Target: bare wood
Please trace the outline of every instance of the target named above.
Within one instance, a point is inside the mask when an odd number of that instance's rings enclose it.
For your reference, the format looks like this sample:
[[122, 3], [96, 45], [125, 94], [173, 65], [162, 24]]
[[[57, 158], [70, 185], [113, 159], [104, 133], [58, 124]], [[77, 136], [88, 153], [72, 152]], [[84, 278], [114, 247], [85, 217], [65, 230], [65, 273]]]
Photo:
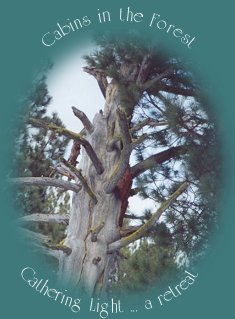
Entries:
[[73, 166], [67, 161], [63, 158], [61, 158], [61, 162], [67, 167], [71, 170], [72, 174], [74, 174], [80, 181], [84, 189], [88, 194], [91, 198], [94, 204], [97, 204], [97, 199], [94, 193], [89, 186], [86, 180], [82, 174], [80, 170], [79, 170]]
[[75, 116], [78, 117], [84, 126], [84, 127], [88, 132], [89, 133], [91, 134], [93, 132], [94, 128], [92, 124], [84, 112], [80, 110], [73, 106], [72, 105], [72, 109]]
[[17, 219], [17, 222], [20, 224], [25, 224], [33, 222], [43, 222], [53, 224], [57, 224], [68, 225], [69, 219], [69, 214], [59, 214], [55, 213], [57, 214], [33, 214], [27, 215]]
[[58, 187], [67, 190], [71, 190], [77, 193], [80, 191], [81, 187], [81, 186], [78, 185], [70, 182], [58, 179], [47, 177], [20, 177], [16, 178], [11, 178], [10, 181], [16, 184], [25, 185], [32, 185], [46, 187], [50, 186], [54, 187]]
[[118, 109], [117, 108], [118, 119], [119, 121], [121, 138], [123, 145], [123, 147], [118, 165], [115, 168], [112, 174], [106, 187], [105, 188], [106, 193], [108, 194], [112, 193], [125, 172], [129, 164], [130, 155], [132, 150], [131, 138], [129, 130], [128, 125], [127, 119], [125, 114], [122, 110]]
[[46, 242], [42, 245], [54, 251], [61, 251], [67, 255], [70, 255], [72, 251], [73, 250], [69, 247], [62, 244], [51, 244]]
[[26, 121], [28, 121], [28, 123], [36, 127], [41, 127], [47, 130], [49, 130], [53, 131], [59, 135], [65, 136], [71, 139], [81, 139], [83, 138], [81, 135], [71, 131], [63, 127], [58, 126], [52, 123], [46, 123], [45, 121], [33, 118], [30, 118]]
[[87, 153], [87, 154], [90, 158], [96, 170], [97, 174], [99, 174], [99, 175], [103, 173], [104, 169], [102, 164], [98, 158], [95, 152], [92, 147], [89, 143], [88, 141], [84, 140], [83, 143], [81, 143], [84, 147]]
[[168, 149], [153, 155], [152, 155], [146, 159], [139, 163], [138, 163], [132, 167], [131, 168], [131, 174], [133, 178], [138, 176], [142, 173], [149, 169], [156, 167], [156, 166], [165, 162], [171, 159], [179, 156], [185, 153], [186, 149], [180, 146], [176, 146], [178, 147], [172, 147]]
[[99, 233], [103, 228], [105, 224], [104, 220], [103, 222], [100, 223], [95, 227], [91, 229], [90, 230], [91, 236], [91, 240], [92, 242], [96, 242], [98, 239], [98, 235]]
[[90, 158], [92, 162], [95, 167], [97, 174], [102, 174], [104, 170], [102, 164], [98, 158], [95, 152], [89, 142], [80, 134], [75, 133], [67, 129], [58, 126], [54, 124], [49, 124], [43, 121], [37, 119], [31, 118], [27, 121], [31, 124], [38, 127], [42, 127], [48, 130], [51, 130], [56, 132], [57, 134], [62, 135], [75, 140], [79, 141], [81, 144], [85, 149], [87, 154]]
[[52, 168], [52, 174], [51, 172], [50, 176], [56, 172], [61, 175], [69, 178], [70, 179], [76, 180], [74, 179], [76, 179], [69, 171], [64, 168], [60, 166], [54, 166], [56, 167], [50, 166], [51, 170]]
[[130, 235], [126, 237], [124, 237], [119, 240], [112, 243], [108, 246], [108, 253], [112, 253], [112, 252], [125, 246], [139, 239], [144, 236], [145, 236], [148, 231], [158, 220], [161, 216], [169, 207], [186, 189], [188, 185], [185, 181], [159, 208], [146, 223], [138, 228], [135, 232]]

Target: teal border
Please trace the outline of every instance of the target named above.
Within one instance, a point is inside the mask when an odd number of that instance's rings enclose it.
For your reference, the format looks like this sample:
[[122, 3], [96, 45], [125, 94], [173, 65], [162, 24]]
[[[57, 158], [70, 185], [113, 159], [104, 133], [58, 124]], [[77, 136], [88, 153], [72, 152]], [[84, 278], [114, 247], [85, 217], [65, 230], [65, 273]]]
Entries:
[[[144, 310], [140, 303], [144, 303], [144, 298], [133, 304], [133, 309], [138, 306], [141, 310], [137, 313], [126, 312], [115, 315], [110, 314], [109, 318], [126, 318], [147, 316], [149, 318], [189, 318], [207, 317], [219, 318], [232, 314], [234, 256], [233, 251], [234, 217], [234, 183], [235, 177], [234, 162], [234, 113], [233, 100], [234, 82], [232, 68], [233, 61], [232, 44], [233, 35], [232, 31], [233, 11], [230, 1], [189, 1], [183, 0], [175, 1], [121, 0], [117, 2], [104, 0], [80, 2], [76, 1], [25, 1], [16, 2], [3, 0], [1, 4], [1, 11], [2, 77], [1, 140], [1, 168], [0, 173], [1, 189], [2, 241], [1, 276], [2, 304], [0, 312], [9, 318], [20, 316], [27, 318], [55, 317], [60, 318], [76, 316], [94, 318], [98, 318], [98, 315], [87, 311], [89, 300], [82, 300], [81, 312], [74, 314], [69, 310], [36, 293], [21, 280], [20, 273], [23, 267], [30, 266], [36, 269], [39, 261], [30, 259], [13, 222], [16, 214], [6, 182], [11, 169], [12, 147], [15, 130], [15, 119], [22, 110], [21, 100], [27, 93], [37, 72], [53, 57], [69, 50], [74, 46], [82, 46], [95, 30], [125, 33], [132, 27], [145, 34], [162, 41], [192, 60], [196, 72], [209, 91], [218, 128], [223, 156], [223, 177], [221, 181], [222, 191], [220, 201], [220, 210], [219, 225], [214, 235], [206, 257], [198, 267], [198, 277], [194, 285], [178, 298], [161, 307], [154, 302], [154, 296], [149, 297], [146, 292], [146, 299], [152, 299], [154, 306], [152, 310]], [[156, 30], [150, 29], [145, 21], [138, 23], [119, 23], [117, 9], [128, 6], [148, 17], [154, 12], [160, 13], [162, 18], [196, 36], [196, 40], [191, 50], [184, 47], [172, 37], [161, 34]], [[89, 28], [74, 33], [59, 41], [55, 46], [48, 48], [41, 45], [41, 38], [43, 34], [55, 28], [57, 22], [63, 22], [68, 18], [88, 16], [95, 22], [98, 8], [102, 10], [110, 10], [112, 21], [108, 24], [100, 24], [93, 22]], [[42, 278], [53, 278], [52, 274], [48, 274], [47, 268], [42, 266], [39, 271]]]

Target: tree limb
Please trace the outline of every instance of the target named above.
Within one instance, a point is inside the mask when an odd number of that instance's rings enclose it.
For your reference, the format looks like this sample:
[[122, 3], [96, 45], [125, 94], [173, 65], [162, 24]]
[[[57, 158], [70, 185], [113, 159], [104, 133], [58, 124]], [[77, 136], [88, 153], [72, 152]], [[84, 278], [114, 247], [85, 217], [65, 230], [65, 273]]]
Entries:
[[65, 254], [70, 255], [72, 251], [73, 250], [69, 247], [62, 244], [50, 244], [49, 242], [45, 242], [44, 244], [43, 242], [43, 246], [44, 246], [54, 251], [63, 251]]
[[96, 170], [97, 174], [102, 174], [104, 170], [103, 166], [101, 162], [98, 158], [95, 152], [90, 144], [86, 139], [82, 138], [81, 137], [80, 141], [82, 145], [83, 145], [85, 149], [87, 154], [91, 160]]
[[135, 232], [130, 235], [126, 237], [124, 237], [119, 240], [112, 243], [108, 246], [108, 253], [112, 253], [112, 252], [125, 246], [139, 239], [144, 236], [153, 225], [158, 221], [161, 216], [169, 207], [175, 200], [178, 197], [186, 190], [187, 186], [188, 186], [186, 182], [184, 182], [158, 209], [146, 223], [138, 228]]
[[171, 159], [172, 158], [177, 157], [185, 153], [186, 149], [181, 146], [175, 146], [177, 147], [172, 147], [168, 149], [153, 155], [152, 155], [146, 159], [139, 163], [138, 163], [132, 167], [131, 168], [131, 174], [133, 178], [136, 177], [147, 170], [155, 167], [159, 164], [161, 164]]
[[121, 236], [121, 237], [125, 237], [130, 235], [137, 231], [138, 230], [140, 226], [131, 226], [127, 227], [121, 227], [119, 231]]
[[36, 127], [41, 127], [47, 130], [49, 130], [53, 131], [59, 135], [65, 136], [71, 139], [77, 140], [84, 139], [81, 135], [71, 131], [67, 129], [56, 125], [52, 123], [47, 123], [44, 121], [39, 119], [31, 118], [30, 118], [26, 121], [30, 124]]
[[51, 170], [52, 168], [52, 174], [51, 172], [50, 176], [56, 172], [61, 175], [69, 178], [70, 179], [76, 180], [75, 179], [74, 175], [72, 175], [69, 171], [64, 168], [60, 166], [54, 166], [56, 167], [50, 166]]
[[158, 75], [152, 79], [147, 81], [142, 87], [143, 90], [147, 91], [152, 89], [157, 85], [159, 84], [161, 80], [167, 77], [172, 74], [173, 71], [174, 73], [173, 69], [169, 68], [171, 69], [168, 69], [164, 72]]
[[31, 124], [37, 127], [42, 127], [48, 130], [51, 130], [56, 132], [57, 134], [65, 136], [75, 140], [79, 141], [81, 144], [85, 149], [87, 154], [90, 158], [92, 162], [95, 167], [97, 174], [102, 174], [104, 170], [102, 164], [98, 158], [95, 152], [89, 142], [80, 134], [75, 133], [67, 129], [58, 126], [54, 124], [49, 124], [43, 121], [37, 119], [31, 118], [27, 121]]
[[48, 255], [57, 259], [61, 258], [60, 257], [60, 253], [61, 252], [50, 249], [45, 244], [49, 242], [50, 240], [51, 239], [47, 236], [43, 235], [44, 234], [34, 232], [27, 229], [23, 228], [20, 227], [20, 231], [23, 236], [25, 237], [32, 247], [33, 248], [46, 255]]
[[26, 215], [17, 219], [17, 222], [20, 224], [25, 224], [33, 222], [43, 222], [47, 223], [54, 224], [68, 225], [69, 219], [69, 214], [61, 214], [55, 213], [57, 214], [34, 214]]
[[29, 185], [33, 185], [45, 187], [51, 186], [56, 187], [62, 188], [66, 190], [71, 190], [77, 193], [81, 190], [81, 186], [70, 182], [53, 178], [47, 177], [19, 177], [17, 178], [11, 178], [10, 181], [16, 183], [14, 184]]
[[94, 130], [94, 128], [92, 124], [88, 118], [85, 113], [73, 106], [72, 105], [72, 109], [75, 116], [78, 117], [84, 126], [84, 127], [88, 132], [89, 133], [91, 134]]
[[76, 176], [80, 181], [84, 189], [84, 191], [86, 191], [91, 198], [94, 204], [97, 204], [97, 199], [94, 193], [91, 189], [87, 183], [86, 179], [85, 179], [80, 170], [79, 170], [73, 166], [67, 161], [63, 158], [61, 158], [61, 162], [67, 167], [71, 170], [72, 174], [76, 175]]
[[97, 81], [101, 91], [104, 97], [105, 99], [106, 97], [106, 91], [108, 84], [107, 78], [105, 72], [102, 70], [98, 69], [94, 67], [83, 67], [83, 71], [84, 71], [89, 74], [93, 75]]
[[139, 216], [132, 214], [126, 214], [125, 213], [124, 218], [128, 219], [137, 220], [144, 220], [147, 218], [144, 216]]
[[145, 127], [147, 125], [151, 127], [164, 126], [168, 125], [168, 122], [166, 121], [154, 121], [150, 118], [147, 118], [141, 122], [137, 124], [133, 127], [130, 129], [131, 133], [137, 132], [138, 131]]
[[117, 110], [118, 118], [120, 129], [121, 138], [123, 146], [119, 162], [113, 172], [106, 187], [105, 188], [106, 193], [108, 194], [112, 193], [125, 172], [129, 164], [129, 160], [132, 149], [131, 138], [129, 130], [128, 125], [127, 119], [125, 114], [122, 110], [118, 109]]
[[145, 133], [143, 134], [138, 138], [134, 140], [133, 139], [132, 146], [133, 149], [145, 141], [149, 136], [149, 134]]
[[191, 88], [176, 87], [178, 86], [168, 85], [164, 83], [160, 83], [160, 85], [156, 88], [152, 87], [147, 90], [148, 94], [157, 95], [159, 91], [163, 91], [169, 93], [173, 93], [171, 94], [186, 96], [184, 97], [190, 96], [194, 96], [194, 98], [197, 94], [197, 92], [195, 89]]
[[91, 240], [92, 242], [96, 242], [98, 239], [98, 235], [99, 233], [103, 228], [105, 224], [105, 222], [103, 221], [100, 223], [95, 227], [89, 230], [91, 231], [89, 231], [91, 234]]

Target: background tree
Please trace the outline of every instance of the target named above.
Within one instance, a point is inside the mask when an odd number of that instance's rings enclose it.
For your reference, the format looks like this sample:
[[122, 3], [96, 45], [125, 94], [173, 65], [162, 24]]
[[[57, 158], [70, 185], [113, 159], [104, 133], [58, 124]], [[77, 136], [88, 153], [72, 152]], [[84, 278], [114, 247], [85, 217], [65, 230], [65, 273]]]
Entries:
[[[59, 278], [74, 287], [80, 287], [90, 294], [106, 291], [110, 276], [113, 272], [120, 249], [142, 238], [147, 238], [154, 233], [159, 239], [158, 246], [164, 233], [172, 244], [170, 256], [196, 256], [196, 251], [206, 245], [211, 223], [215, 217], [215, 204], [219, 166], [214, 126], [206, 111], [206, 104], [191, 72], [186, 70], [182, 58], [164, 53], [157, 47], [141, 44], [136, 37], [132, 36], [125, 40], [103, 37], [97, 44], [97, 50], [89, 56], [85, 57], [87, 64], [84, 71], [94, 76], [105, 99], [104, 109], [95, 115], [92, 124], [82, 111], [72, 106], [73, 113], [82, 121], [84, 128], [80, 133], [74, 133], [56, 124], [32, 117], [28, 121], [31, 125], [41, 128], [59, 136], [66, 136], [74, 141], [71, 155], [68, 160], [61, 158], [61, 162], [71, 181], [59, 180], [48, 177], [30, 177], [14, 179], [21, 184], [32, 184], [62, 187], [67, 190], [73, 190], [74, 194], [67, 229], [67, 236], [63, 244], [55, 248], [59, 262]], [[136, 194], [150, 198], [155, 201], [158, 207], [155, 212], [149, 212], [143, 215], [139, 224], [135, 226], [126, 226], [125, 220], [140, 219], [135, 213], [127, 214], [128, 198]], [[55, 214], [40, 219], [62, 222]], [[75, 159], [82, 146], [82, 157], [77, 168]], [[143, 246], [155, 251], [151, 241], [143, 241]], [[160, 225], [164, 225], [165, 232], [156, 232]], [[32, 214], [28, 220], [38, 220]], [[63, 220], [68, 220], [66, 215]]]
[[109, 293], [112, 295], [117, 294], [122, 295], [126, 293], [138, 294], [141, 292], [146, 291], [146, 289], [156, 287], [160, 288], [170, 283], [171, 279], [177, 277], [179, 273], [179, 266], [174, 255], [174, 244], [169, 230], [164, 223], [158, 223], [156, 227], [153, 227], [150, 233], [145, 237], [141, 239], [130, 247], [124, 247], [119, 253], [116, 264], [116, 268], [112, 274], [111, 272], [110, 280]]
[[[15, 165], [16, 175], [28, 177], [33, 176], [37, 177], [55, 175], [56, 173], [52, 166], [57, 165], [59, 157], [64, 155], [68, 143], [68, 139], [56, 136], [52, 133], [42, 128], [32, 128], [31, 125], [25, 124], [20, 128], [19, 136], [16, 141], [16, 150]], [[70, 204], [69, 203], [70, 195], [59, 189], [45, 188], [34, 186], [25, 186], [23, 184], [17, 193], [16, 203], [21, 209], [23, 215], [36, 214], [49, 214], [55, 211], [55, 205], [57, 214], [63, 214], [68, 213]], [[35, 86], [24, 103], [28, 105], [26, 112], [28, 117], [32, 117], [50, 123], [54, 123], [57, 125], [64, 126], [56, 113], [54, 113], [50, 116], [47, 111], [52, 98], [49, 94], [46, 83], [46, 77], [42, 76], [40, 79], [35, 81]], [[40, 223], [31, 225], [31, 229], [36, 230], [46, 235], [50, 235], [53, 240], [58, 241], [64, 233], [65, 227], [60, 225], [44, 223]]]

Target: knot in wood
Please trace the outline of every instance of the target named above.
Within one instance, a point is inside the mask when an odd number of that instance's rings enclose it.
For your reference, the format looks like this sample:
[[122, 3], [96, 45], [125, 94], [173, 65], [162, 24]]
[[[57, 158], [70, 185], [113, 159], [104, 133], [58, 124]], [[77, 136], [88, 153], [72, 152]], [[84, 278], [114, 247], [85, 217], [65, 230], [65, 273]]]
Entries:
[[101, 257], [99, 256], [94, 258], [93, 258], [92, 262], [94, 265], [98, 265], [101, 260]]

